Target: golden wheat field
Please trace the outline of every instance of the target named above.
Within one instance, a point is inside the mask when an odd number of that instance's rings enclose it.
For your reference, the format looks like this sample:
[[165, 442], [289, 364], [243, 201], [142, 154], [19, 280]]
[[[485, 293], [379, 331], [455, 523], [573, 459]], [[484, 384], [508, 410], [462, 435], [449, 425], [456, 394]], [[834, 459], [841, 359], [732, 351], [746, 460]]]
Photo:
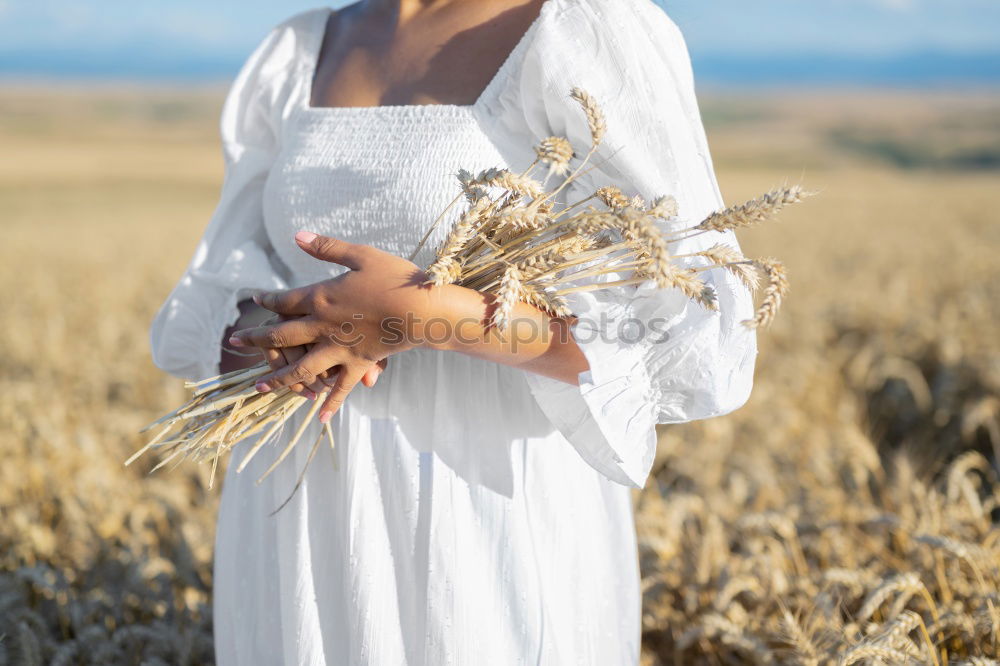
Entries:
[[[773, 329], [762, 333], [755, 392], [745, 408], [725, 418], [663, 429], [655, 477], [636, 498], [643, 578], [644, 664], [994, 664], [1000, 654], [1000, 296], [1000, 96], [915, 93], [706, 95], [703, 108], [724, 194], [731, 204], [782, 182], [800, 182], [822, 194], [783, 214], [781, 221], [740, 236], [749, 255], [777, 255], [788, 264], [793, 290]], [[125, 469], [121, 463], [141, 442], [138, 428], [185, 399], [180, 382], [158, 372], [149, 361], [146, 326], [184, 266], [215, 203], [222, 168], [215, 123], [221, 102], [220, 90], [21, 89], [0, 89], [0, 323], [5, 337], [0, 369], [0, 664], [207, 664], [212, 662], [211, 559], [217, 491], [207, 490], [208, 468], [185, 465], [147, 478], [153, 456]]]

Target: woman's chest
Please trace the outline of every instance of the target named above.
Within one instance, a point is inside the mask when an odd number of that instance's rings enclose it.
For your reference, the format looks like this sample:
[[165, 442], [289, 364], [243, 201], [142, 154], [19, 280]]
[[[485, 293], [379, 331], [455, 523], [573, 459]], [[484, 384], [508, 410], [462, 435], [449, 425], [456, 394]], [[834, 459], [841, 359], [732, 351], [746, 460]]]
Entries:
[[[404, 106], [308, 109], [290, 119], [281, 138], [282, 147], [270, 171], [264, 190], [264, 217], [269, 240], [296, 280], [311, 281], [339, 272], [302, 253], [293, 240], [295, 231], [306, 230], [356, 243], [371, 245], [400, 256], [409, 256], [442, 211], [461, 191], [455, 174], [462, 168], [472, 171], [503, 165], [499, 154], [479, 126], [468, 106]], [[457, 207], [438, 227], [416, 260], [421, 265], [427, 263], [458, 211]]]

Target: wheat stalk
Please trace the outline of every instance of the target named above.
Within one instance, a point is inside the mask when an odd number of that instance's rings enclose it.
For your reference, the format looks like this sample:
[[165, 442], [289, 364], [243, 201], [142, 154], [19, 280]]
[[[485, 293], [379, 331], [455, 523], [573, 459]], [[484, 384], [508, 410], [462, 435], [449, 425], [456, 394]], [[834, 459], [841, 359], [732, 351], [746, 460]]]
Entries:
[[714, 213], [699, 224], [696, 228], [703, 231], [720, 231], [755, 226], [772, 218], [785, 206], [801, 202], [805, 198], [814, 194], [803, 190], [800, 186], [793, 186], [774, 189], [758, 198], [751, 200], [739, 205]]

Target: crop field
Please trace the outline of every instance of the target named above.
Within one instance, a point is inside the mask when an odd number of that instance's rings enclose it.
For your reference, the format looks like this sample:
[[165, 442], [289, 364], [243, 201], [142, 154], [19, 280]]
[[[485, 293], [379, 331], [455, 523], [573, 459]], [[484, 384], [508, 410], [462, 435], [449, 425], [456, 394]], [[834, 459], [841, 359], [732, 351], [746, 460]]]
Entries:
[[[747, 254], [779, 256], [788, 266], [793, 289], [773, 329], [761, 333], [755, 392], [744, 409], [723, 418], [662, 429], [654, 479], [635, 495], [644, 591], [644, 664], [992, 664], [1000, 654], [1000, 95], [932, 93], [705, 93], [702, 106], [723, 191], [732, 204], [783, 182], [800, 183], [822, 194], [782, 214], [781, 221], [740, 235]], [[121, 462], [142, 443], [138, 428], [185, 399], [180, 382], [159, 372], [150, 362], [146, 330], [154, 312], [184, 267], [216, 201], [222, 166], [216, 128], [221, 96], [218, 89], [6, 88], [0, 90], [0, 321], [5, 338], [0, 359], [0, 664], [210, 664], [212, 660], [211, 557], [218, 490], [207, 490], [208, 469], [188, 464], [147, 477], [153, 457], [125, 469]]]

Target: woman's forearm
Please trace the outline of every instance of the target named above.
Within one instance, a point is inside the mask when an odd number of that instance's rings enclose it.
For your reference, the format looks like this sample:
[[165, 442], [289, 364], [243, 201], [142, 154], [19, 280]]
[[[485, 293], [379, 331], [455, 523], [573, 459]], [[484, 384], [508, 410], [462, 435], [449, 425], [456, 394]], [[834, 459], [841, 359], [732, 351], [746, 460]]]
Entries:
[[530, 305], [517, 302], [511, 314], [509, 327], [502, 333], [489, 323], [496, 305], [492, 297], [470, 289], [453, 285], [446, 285], [432, 290], [430, 310], [436, 314], [423, 322], [415, 329], [422, 346], [446, 351], [463, 353], [471, 356], [522, 369], [577, 385], [579, 374], [589, 369], [588, 361], [572, 336], [570, 321], [563, 318], [555, 318]]

